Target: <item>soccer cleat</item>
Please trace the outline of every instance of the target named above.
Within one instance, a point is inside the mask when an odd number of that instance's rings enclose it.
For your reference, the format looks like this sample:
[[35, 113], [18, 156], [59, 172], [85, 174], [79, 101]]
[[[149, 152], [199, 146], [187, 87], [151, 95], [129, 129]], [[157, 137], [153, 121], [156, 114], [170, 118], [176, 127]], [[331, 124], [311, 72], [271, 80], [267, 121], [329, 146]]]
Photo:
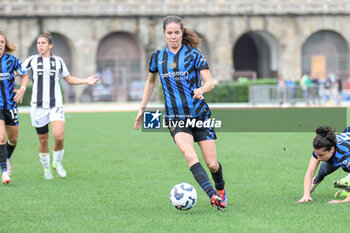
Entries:
[[214, 193], [211, 198], [211, 205], [214, 207], [218, 208], [219, 210], [223, 210], [227, 205], [227, 204], [223, 202], [223, 201], [218, 193]]
[[350, 194], [350, 192], [348, 192], [344, 190], [339, 190], [335, 193], [334, 197], [337, 198], [345, 198], [349, 196]]
[[6, 163], [7, 161], [7, 167], [8, 175], [11, 176], [12, 174], [12, 167], [11, 160], [9, 159], [7, 159]]
[[316, 183], [315, 180], [316, 177], [313, 177], [310, 189], [310, 193], [312, 193], [320, 183], [321, 182]]
[[44, 169], [44, 178], [47, 180], [53, 179], [53, 177], [52, 172], [50, 168], [46, 168], [48, 169]]
[[1, 179], [2, 177], [2, 182], [3, 184], [7, 184], [11, 182], [11, 179], [7, 171], [4, 171], [2, 174]]
[[65, 178], [66, 176], [66, 172], [62, 165], [63, 164], [52, 164], [53, 168], [57, 171], [58, 175], [62, 178]]
[[344, 177], [345, 178], [339, 179], [334, 181], [334, 187], [336, 188], [340, 188], [346, 190], [348, 192], [350, 192], [350, 180], [348, 178]]
[[225, 207], [223, 208], [227, 207], [227, 202], [226, 193], [225, 186], [223, 190], [216, 190], [218, 194], [219, 194], [221, 199], [222, 199], [222, 203], [221, 204]]

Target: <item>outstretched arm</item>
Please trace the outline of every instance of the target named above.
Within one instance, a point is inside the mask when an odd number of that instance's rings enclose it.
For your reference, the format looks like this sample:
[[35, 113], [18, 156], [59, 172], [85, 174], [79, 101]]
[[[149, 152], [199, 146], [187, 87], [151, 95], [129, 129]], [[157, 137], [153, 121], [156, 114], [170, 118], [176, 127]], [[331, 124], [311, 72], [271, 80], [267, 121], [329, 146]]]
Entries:
[[308, 167], [307, 171], [304, 178], [304, 194], [302, 198], [298, 201], [300, 203], [312, 201], [310, 190], [312, 179], [315, 172], [318, 166], [320, 161], [316, 159], [313, 157], [311, 157]]
[[155, 85], [155, 80], [156, 82], [155, 76], [156, 78], [156, 73], [152, 73], [150, 71], [145, 85], [145, 86], [140, 108], [137, 117], [135, 118], [135, 122], [134, 127], [137, 131], [139, 129], [142, 123], [142, 119], [143, 113], [148, 103], [150, 97], [153, 92]]
[[347, 197], [343, 200], [332, 200], [328, 203], [332, 204], [341, 203], [350, 202], [350, 196]]
[[99, 81], [101, 79], [97, 78], [97, 75], [95, 75], [91, 76], [86, 79], [79, 78], [69, 75], [63, 78], [65, 79], [65, 80], [68, 84], [73, 85], [77, 85], [84, 84], [93, 85]]

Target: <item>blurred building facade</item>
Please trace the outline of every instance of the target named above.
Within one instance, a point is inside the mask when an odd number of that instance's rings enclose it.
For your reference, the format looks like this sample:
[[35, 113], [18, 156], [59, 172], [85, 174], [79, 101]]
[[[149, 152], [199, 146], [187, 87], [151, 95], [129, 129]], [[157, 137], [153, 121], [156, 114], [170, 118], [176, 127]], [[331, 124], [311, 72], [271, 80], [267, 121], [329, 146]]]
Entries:
[[[281, 1], [273, 0], [254, 1], [250, 0], [181, 0], [175, 1], [163, 0], [11, 0], [0, 0], [0, 30], [4, 30], [10, 41], [15, 43], [18, 48], [15, 54], [22, 60], [36, 52], [36, 38], [40, 33], [48, 31], [53, 34], [55, 45], [54, 53], [64, 58], [72, 74], [79, 77], [87, 77], [97, 72], [101, 74], [103, 85], [111, 86], [112, 101], [121, 101], [134, 100], [129, 94], [132, 90], [138, 96], [137, 91], [129, 89], [139, 83], [144, 82], [148, 71], [148, 59], [154, 50], [164, 48], [166, 44], [162, 29], [162, 17], [175, 14], [182, 17], [188, 27], [198, 33], [202, 40], [202, 51], [209, 62], [210, 68], [214, 78], [219, 81], [229, 81], [243, 75], [252, 78], [275, 77], [282, 75], [286, 78], [299, 79], [306, 72], [323, 79], [329, 72], [344, 79], [350, 77], [349, 54], [350, 30], [348, 24], [350, 17], [350, 2], [343, 0], [308, 0]], [[86, 91], [92, 96], [94, 90], [84, 90], [82, 86], [72, 87], [65, 86], [67, 101], [81, 101]]]

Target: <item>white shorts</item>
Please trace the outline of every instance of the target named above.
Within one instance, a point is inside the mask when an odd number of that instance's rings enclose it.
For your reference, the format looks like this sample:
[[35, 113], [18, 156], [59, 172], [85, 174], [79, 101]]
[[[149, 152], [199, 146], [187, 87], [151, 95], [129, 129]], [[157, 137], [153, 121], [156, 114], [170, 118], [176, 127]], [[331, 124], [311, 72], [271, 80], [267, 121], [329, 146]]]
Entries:
[[53, 121], [65, 121], [64, 111], [64, 107], [44, 108], [40, 108], [32, 107], [31, 110], [30, 114], [31, 116], [32, 124], [35, 128], [39, 128], [44, 126], [48, 124]]

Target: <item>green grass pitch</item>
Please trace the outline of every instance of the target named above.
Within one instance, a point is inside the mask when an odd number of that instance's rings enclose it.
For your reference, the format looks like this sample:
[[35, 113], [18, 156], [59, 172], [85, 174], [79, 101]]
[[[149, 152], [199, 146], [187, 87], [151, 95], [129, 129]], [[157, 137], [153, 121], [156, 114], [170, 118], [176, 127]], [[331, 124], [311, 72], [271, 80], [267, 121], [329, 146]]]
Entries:
[[[212, 208], [209, 203], [209, 199], [197, 184], [192, 176], [184, 159], [168, 133], [147, 133], [133, 130], [133, 125], [136, 112], [121, 112], [119, 113], [66, 113], [66, 128], [64, 166], [67, 171], [67, 179], [60, 179], [55, 172], [54, 179], [49, 181], [44, 180], [42, 167], [39, 161], [37, 147], [38, 140], [34, 129], [31, 125], [29, 115], [20, 114], [20, 135], [18, 145], [13, 156], [13, 182], [9, 185], [0, 187], [0, 220], [0, 232], [255, 232], [259, 233], [284, 232], [346, 232], [350, 218], [348, 214], [350, 203], [332, 205], [327, 203], [334, 196], [333, 180], [346, 175], [341, 169], [325, 179], [312, 196], [314, 203], [297, 204], [303, 193], [303, 178], [311, 155], [314, 133], [218, 133], [217, 147], [218, 157], [222, 164], [226, 184], [229, 207], [223, 211]], [[172, 186], [181, 182], [194, 184], [198, 194], [198, 201], [193, 209], [183, 212], [177, 210], [170, 204], [169, 195]], [[205, 165], [201, 155], [200, 160]]]

